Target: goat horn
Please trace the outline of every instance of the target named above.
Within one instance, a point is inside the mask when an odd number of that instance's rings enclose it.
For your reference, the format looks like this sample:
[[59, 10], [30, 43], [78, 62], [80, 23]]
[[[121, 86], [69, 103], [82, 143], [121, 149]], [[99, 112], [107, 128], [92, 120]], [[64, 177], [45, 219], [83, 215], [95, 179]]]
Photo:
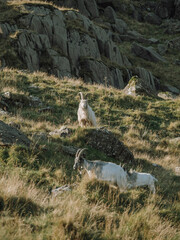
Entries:
[[78, 155], [81, 150], [81, 148], [77, 150], [75, 157], [79, 156]]
[[82, 148], [78, 155], [78, 158], [80, 158], [80, 156], [86, 149], [87, 151], [87, 148], [83, 148], [83, 150]]
[[84, 93], [80, 92], [79, 93], [81, 97], [81, 101], [82, 100], [84, 99], [83, 94]]

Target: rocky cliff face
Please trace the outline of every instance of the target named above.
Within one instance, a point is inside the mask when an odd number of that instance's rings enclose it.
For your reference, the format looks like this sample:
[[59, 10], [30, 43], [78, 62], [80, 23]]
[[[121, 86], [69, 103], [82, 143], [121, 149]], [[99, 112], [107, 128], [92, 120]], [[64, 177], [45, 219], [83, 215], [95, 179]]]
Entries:
[[[151, 89], [156, 90], [159, 81], [154, 77], [152, 73], [144, 68], [136, 68], [131, 60], [121, 52], [119, 46], [122, 41], [134, 41], [147, 44], [153, 44], [153, 39], [147, 39], [136, 32], [130, 31], [126, 22], [119, 18], [115, 10], [131, 11], [135, 17], [141, 21], [145, 19], [153, 24], [161, 24], [162, 18], [167, 18], [172, 15], [178, 18], [179, 1], [173, 2], [170, 6], [163, 1], [157, 4], [152, 1], [150, 6], [141, 6], [141, 7], [149, 7], [149, 9], [154, 9], [155, 13], [143, 16], [140, 12], [140, 7], [133, 8], [134, 5], [128, 5], [117, 0], [110, 1], [106, 0], [97, 0], [90, 1], [86, 0], [70, 1], [53, 1], [59, 6], [63, 6], [76, 9], [76, 10], [61, 8], [46, 4], [24, 4], [22, 14], [17, 15], [15, 20], [16, 24], [3, 20], [0, 24], [0, 35], [6, 42], [11, 34], [15, 34], [16, 36], [13, 41], [13, 48], [22, 64], [31, 71], [45, 71], [61, 78], [66, 76], [81, 77], [86, 82], [104, 84], [122, 89], [126, 86], [130, 78], [135, 74], [144, 79], [148, 85], [149, 83]], [[166, 61], [157, 52], [150, 47], [146, 48], [134, 42], [132, 49], [134, 54], [149, 61]], [[1, 57], [1, 62], [6, 62], [7, 56]], [[162, 16], [161, 11], [166, 8], [166, 14]]]

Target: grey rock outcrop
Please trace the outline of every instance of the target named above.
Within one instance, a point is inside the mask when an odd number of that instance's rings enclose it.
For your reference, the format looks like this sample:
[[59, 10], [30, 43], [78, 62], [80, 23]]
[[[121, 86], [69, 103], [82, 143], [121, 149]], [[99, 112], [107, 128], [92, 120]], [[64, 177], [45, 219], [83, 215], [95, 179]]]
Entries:
[[[118, 46], [113, 40], [111, 30], [107, 28], [103, 28], [97, 25], [84, 15], [92, 16], [90, 18], [95, 18], [99, 17], [99, 13], [97, 9], [97, 5], [95, 0], [90, 2], [85, 0], [76, 2], [72, 0], [72, 4], [81, 8], [80, 12], [85, 11], [89, 11], [85, 15], [81, 14], [76, 11], [69, 10], [63, 12], [56, 8], [49, 8], [45, 5], [40, 6], [26, 5], [24, 6], [28, 13], [18, 19], [18, 23], [21, 27], [21, 28], [18, 34], [17, 49], [19, 55], [24, 63], [30, 71], [35, 71], [44, 70], [61, 78], [61, 77], [68, 76], [85, 77], [85, 81], [103, 83], [105, 78], [109, 80], [109, 85], [114, 86], [122, 89], [126, 80], [120, 69], [120, 67], [131, 67], [132, 65], [126, 56], [121, 53]], [[126, 32], [128, 28], [126, 23], [122, 20], [117, 18], [115, 12], [111, 7], [107, 7], [106, 16], [110, 13], [114, 15], [114, 18], [113, 22], [117, 32]], [[103, 63], [104, 57], [119, 67], [115, 67], [113, 67]], [[82, 65], [87, 67], [86, 72], [90, 71], [94, 74], [85, 74], [82, 70]], [[96, 64], [102, 69], [103, 74], [98, 73]], [[71, 3], [67, 1], [66, 4], [70, 6]], [[81, 60], [86, 59], [83, 65]], [[93, 12], [95, 8], [97, 11]]]
[[122, 71], [119, 69], [114, 67], [108, 68], [105, 64], [100, 61], [95, 61], [87, 58], [86, 60], [85, 58], [80, 61], [81, 70], [81, 74], [86, 83], [87, 82], [88, 82], [100, 84], [108, 86], [113, 86], [117, 88], [122, 89], [124, 88], [124, 84], [123, 75]]
[[151, 85], [143, 79], [142, 79], [137, 76], [133, 76], [130, 80], [126, 87], [123, 90], [123, 92], [127, 95], [134, 96], [143, 95], [147, 95], [153, 97], [157, 97], [156, 91], [153, 90]]
[[[157, 85], [153, 83], [154, 79], [153, 74], [143, 68], [136, 68], [132, 60], [130, 61], [126, 55], [126, 51], [119, 45], [125, 41], [134, 41], [141, 43], [152, 45], [159, 41], [153, 38], [147, 39], [141, 34], [131, 29], [124, 20], [120, 19], [116, 11], [117, 10], [129, 12], [131, 16], [142, 11], [149, 12], [145, 18], [148, 21], [154, 24], [160, 24], [161, 20], [159, 16], [157, 8], [156, 15], [154, 13], [157, 3], [153, 2], [144, 3], [142, 7], [138, 7], [132, 3], [123, 3], [116, 0], [108, 1], [110, 0], [65, 0], [52, 1], [58, 5], [70, 8], [79, 9], [79, 11], [58, 8], [52, 5], [44, 4], [23, 4], [24, 11], [22, 15], [18, 15], [16, 21], [16, 25], [12, 25], [4, 22], [0, 24], [0, 36], [13, 42], [13, 47], [22, 64], [23, 68], [27, 67], [31, 71], [45, 71], [60, 78], [67, 76], [81, 77], [86, 82], [104, 84], [118, 88], [123, 89], [133, 74], [137, 74], [140, 78], [145, 79], [146, 83], [150, 84], [153, 90]], [[156, 62], [160, 61], [165, 62], [165, 59], [151, 47], [145, 47], [137, 43], [133, 43], [132, 48], [132, 52], [137, 56], [150, 61]], [[174, 28], [175, 22], [169, 19], [167, 25], [164, 25], [165, 19], [161, 25], [166, 30], [172, 29], [176, 34], [179, 30], [178, 19]], [[173, 40], [169, 42], [169, 47], [180, 49], [177, 41]], [[15, 38], [10, 39], [9, 33], [15, 32]], [[163, 50], [160, 46], [157, 51], [163, 54]], [[144, 18], [144, 12], [140, 15]], [[7, 65], [8, 56], [5, 59]], [[159, 1], [164, 4], [163, 1]]]
[[149, 61], [156, 62], [160, 62], [158, 61], [165, 62], [165, 59], [161, 56], [151, 47], [145, 47], [141, 45], [134, 42], [132, 45], [131, 51], [137, 56]]
[[18, 144], [28, 146], [30, 146], [31, 142], [27, 137], [26, 135], [25, 135], [21, 132], [15, 128], [10, 126], [2, 121], [0, 121], [0, 146], [10, 146], [14, 144]]
[[156, 90], [155, 79], [152, 73], [149, 71], [143, 68], [139, 67], [138, 67], [136, 68], [135, 69], [136, 74], [140, 77], [138, 78], [142, 79], [145, 83], [147, 88], [148, 87], [150, 90], [151, 88], [151, 91], [155, 92]]
[[175, 0], [174, 5], [175, 3], [175, 18], [179, 19], [180, 21], [180, 0]]
[[15, 32], [18, 28], [17, 29], [17, 25], [11, 25], [7, 23], [3, 23], [1, 24], [0, 25], [0, 37], [5, 38], [11, 33]]
[[68, 45], [69, 59], [70, 57], [72, 71], [77, 75], [79, 74], [78, 71], [78, 61], [80, 57], [84, 57], [88, 56], [93, 58], [96, 59], [100, 59], [100, 54], [97, 42], [95, 38], [91, 38], [89, 35], [85, 34], [81, 34], [77, 31], [76, 30], [73, 30], [69, 31], [68, 41]]

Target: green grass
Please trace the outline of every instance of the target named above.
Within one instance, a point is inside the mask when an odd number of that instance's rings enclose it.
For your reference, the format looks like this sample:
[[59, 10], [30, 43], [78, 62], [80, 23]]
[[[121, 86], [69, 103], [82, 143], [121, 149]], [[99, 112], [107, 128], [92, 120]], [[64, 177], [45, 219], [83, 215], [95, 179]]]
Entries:
[[[27, 97], [31, 95], [39, 97], [42, 101], [44, 106], [53, 106], [52, 112], [41, 113], [38, 111], [39, 107], [30, 107], [26, 105], [22, 107], [9, 105], [9, 115], [0, 115], [0, 119], [7, 123], [13, 121], [20, 124], [22, 132], [26, 133], [33, 143], [30, 149], [23, 146], [12, 146], [8, 148], [0, 147], [0, 239], [141, 239], [178, 239], [180, 235], [179, 224], [180, 177], [175, 175], [175, 167], [180, 165], [179, 158], [180, 152], [179, 145], [175, 145], [170, 140], [178, 136], [180, 129], [180, 99], [170, 100], [161, 100], [143, 96], [133, 97], [124, 95], [122, 91], [112, 88], [106, 88], [101, 86], [84, 84], [81, 80], [69, 79], [60, 79], [41, 73], [30, 74], [14, 69], [4, 69], [0, 74], [0, 92], [9, 91]], [[88, 179], [86, 175], [81, 176], [72, 169], [74, 158], [62, 152], [62, 145], [72, 145], [78, 147], [88, 147], [87, 158], [114, 162], [120, 164], [117, 160], [108, 157], [103, 153], [92, 148], [86, 144], [91, 128], [85, 129], [78, 128], [77, 111], [79, 100], [78, 91], [87, 93], [90, 104], [97, 116], [99, 126], [105, 126], [127, 145], [134, 155], [135, 160], [131, 167], [137, 170], [151, 173], [158, 178], [157, 189], [157, 194], [153, 197], [147, 188], [140, 188], [122, 192], [117, 189], [112, 188], [106, 183]], [[63, 125], [66, 125], [73, 130], [71, 136], [64, 138], [54, 138], [48, 137], [47, 140], [39, 141], [33, 140], [33, 134], [43, 132], [47, 134]], [[50, 190], [56, 187], [76, 183], [71, 192], [66, 192], [56, 197], [49, 194]], [[160, 167], [154, 167], [152, 163], [160, 164]], [[38, 88], [29, 88], [35, 84]]]

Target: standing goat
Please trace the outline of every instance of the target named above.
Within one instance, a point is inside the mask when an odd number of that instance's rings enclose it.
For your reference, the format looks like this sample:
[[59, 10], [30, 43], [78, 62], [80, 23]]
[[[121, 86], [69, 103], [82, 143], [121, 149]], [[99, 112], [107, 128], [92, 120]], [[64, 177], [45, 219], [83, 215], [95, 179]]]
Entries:
[[148, 186], [151, 192], [153, 192], [154, 195], [155, 193], [155, 187], [154, 183], [155, 181], [157, 182], [158, 180], [150, 174], [148, 173], [140, 173], [135, 171], [131, 171], [127, 173], [127, 180], [129, 184], [128, 186], [130, 186], [127, 188], [132, 188], [140, 186]]
[[91, 108], [88, 103], [88, 100], [86, 99], [84, 99], [82, 92], [79, 92], [79, 93], [81, 97], [81, 99], [79, 104], [78, 113], [77, 111], [79, 125], [82, 127], [86, 127], [84, 126], [88, 125], [96, 127], [97, 126], [95, 114], [93, 110]]
[[74, 164], [73, 169], [79, 169], [84, 168], [87, 172], [90, 178], [91, 178], [95, 177], [96, 179], [109, 182], [113, 184], [114, 185], [119, 185], [117, 186], [121, 189], [125, 189], [128, 187], [126, 173], [121, 166], [110, 162], [104, 162], [99, 160], [91, 161], [90, 161], [86, 159], [81, 156], [84, 150], [86, 150], [85, 148], [83, 149], [78, 149], [75, 156], [75, 160]]

